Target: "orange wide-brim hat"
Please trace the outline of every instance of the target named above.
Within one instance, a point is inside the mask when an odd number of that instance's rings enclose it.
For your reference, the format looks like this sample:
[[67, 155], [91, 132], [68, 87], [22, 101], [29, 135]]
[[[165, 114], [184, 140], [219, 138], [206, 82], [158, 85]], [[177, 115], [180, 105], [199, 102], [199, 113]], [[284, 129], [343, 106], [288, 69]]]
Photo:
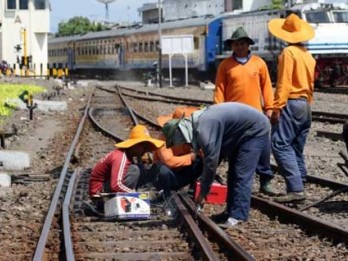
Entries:
[[313, 27], [308, 23], [300, 18], [295, 14], [291, 14], [285, 18], [275, 18], [270, 20], [268, 24], [268, 28], [272, 35], [286, 42], [291, 43], [298, 43], [307, 41], [315, 37], [315, 33]]
[[163, 127], [165, 123], [172, 119], [179, 119], [185, 117], [189, 117], [195, 111], [199, 110], [199, 108], [197, 107], [192, 106], [188, 107], [182, 106], [180, 106], [175, 109], [175, 111], [170, 115], [165, 115], [157, 117], [156, 120], [161, 127]]
[[155, 149], [159, 148], [164, 145], [164, 141], [157, 139], [152, 138], [148, 130], [145, 126], [141, 125], [137, 125], [131, 129], [129, 135], [128, 139], [122, 142], [117, 143], [116, 142], [115, 147], [124, 149], [129, 148], [133, 146], [143, 142], [147, 142], [153, 146], [152, 150], [157, 150]]

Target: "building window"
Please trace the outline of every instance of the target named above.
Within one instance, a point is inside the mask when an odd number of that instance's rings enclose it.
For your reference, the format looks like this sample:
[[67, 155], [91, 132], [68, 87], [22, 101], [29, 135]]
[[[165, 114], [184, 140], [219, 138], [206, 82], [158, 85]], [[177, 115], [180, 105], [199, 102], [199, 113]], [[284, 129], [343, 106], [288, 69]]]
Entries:
[[28, 10], [28, 0], [19, 0], [19, 9], [22, 10]]
[[232, 10], [238, 10], [243, 9], [243, 1], [241, 0], [235, 0], [237, 1], [233, 1], [232, 6]]
[[16, 9], [16, 0], [7, 0], [7, 9]]
[[38, 10], [44, 10], [46, 8], [45, 3], [46, 0], [35, 0], [34, 3], [35, 9]]

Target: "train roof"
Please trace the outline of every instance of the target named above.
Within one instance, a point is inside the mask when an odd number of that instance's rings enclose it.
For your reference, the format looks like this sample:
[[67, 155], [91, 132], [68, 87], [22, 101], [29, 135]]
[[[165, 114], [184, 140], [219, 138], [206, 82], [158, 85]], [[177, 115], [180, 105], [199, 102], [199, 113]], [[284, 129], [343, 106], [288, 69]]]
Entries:
[[[66, 42], [73, 41], [77, 41], [93, 39], [104, 38], [112, 37], [117, 36], [129, 35], [137, 33], [143, 33], [157, 31], [159, 26], [157, 22], [156, 24], [150, 24], [136, 25], [131, 27], [121, 28], [114, 29], [96, 32], [89, 32], [85, 34], [81, 35], [77, 35], [64, 37], [57, 37], [49, 38], [48, 41], [50, 44]], [[161, 29], [164, 30], [169, 29], [173, 29], [185, 27], [193, 27], [203, 25], [207, 25], [210, 21], [214, 20], [213, 16], [203, 16], [205, 17], [200, 17], [180, 20], [168, 21], [161, 23]]]

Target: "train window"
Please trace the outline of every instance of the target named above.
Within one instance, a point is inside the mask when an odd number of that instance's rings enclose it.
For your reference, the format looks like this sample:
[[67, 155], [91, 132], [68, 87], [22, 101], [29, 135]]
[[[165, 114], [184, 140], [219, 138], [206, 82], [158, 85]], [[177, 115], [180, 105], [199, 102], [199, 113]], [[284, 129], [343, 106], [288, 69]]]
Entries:
[[155, 50], [154, 45], [155, 47], [155, 43], [154, 42], [150, 42], [150, 52], [154, 52]]
[[12, 9], [12, 10], [16, 9], [16, 0], [7, 0], [7, 9]]
[[328, 12], [324, 11], [319, 11], [321, 12], [306, 12], [305, 15], [307, 22], [312, 23], [330, 23], [330, 18], [329, 20]]
[[149, 52], [149, 43], [147, 42], [145, 42], [144, 46], [144, 50], [145, 52]]
[[348, 23], [348, 12], [344, 11], [333, 11], [332, 13], [334, 18], [334, 22], [341, 23]]
[[139, 52], [143, 52], [143, 43], [139, 43]]
[[19, 0], [19, 9], [22, 10], [28, 10], [28, 1], [30, 0]]

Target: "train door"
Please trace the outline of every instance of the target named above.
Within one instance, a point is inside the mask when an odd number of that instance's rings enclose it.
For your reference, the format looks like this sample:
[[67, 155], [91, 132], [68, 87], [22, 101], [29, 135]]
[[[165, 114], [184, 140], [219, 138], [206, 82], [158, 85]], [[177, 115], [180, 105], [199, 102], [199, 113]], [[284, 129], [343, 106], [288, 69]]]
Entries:
[[118, 46], [118, 54], [119, 66], [120, 70], [125, 71], [126, 69], [126, 41], [124, 41], [122, 40], [120, 44]]
[[70, 43], [68, 44], [67, 55], [67, 68], [70, 70], [74, 70], [75, 68], [75, 43]]

